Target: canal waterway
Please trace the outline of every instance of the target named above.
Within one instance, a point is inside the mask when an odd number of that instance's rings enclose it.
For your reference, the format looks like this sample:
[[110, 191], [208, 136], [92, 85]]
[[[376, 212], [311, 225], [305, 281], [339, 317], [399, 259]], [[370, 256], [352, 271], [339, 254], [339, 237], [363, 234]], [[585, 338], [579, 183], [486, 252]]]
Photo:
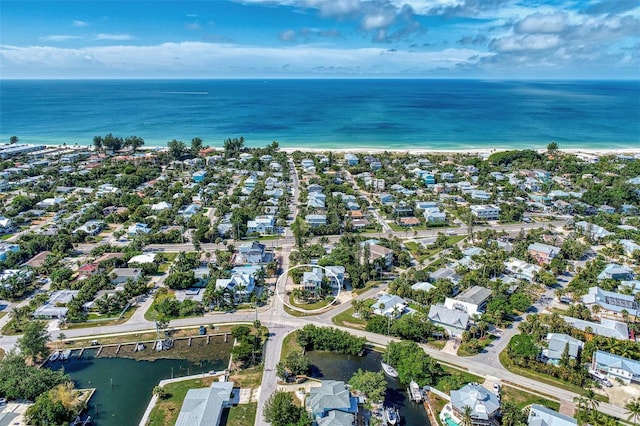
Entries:
[[97, 388], [91, 400], [86, 414], [91, 415], [93, 426], [133, 426], [138, 424], [151, 398], [153, 389], [160, 380], [214, 371], [224, 370], [228, 366], [230, 345], [224, 345], [211, 350], [205, 360], [197, 361], [182, 359], [158, 359], [150, 361], [121, 358], [95, 358], [96, 350], [85, 350], [80, 360], [74, 355], [66, 362], [55, 362], [48, 366], [53, 369], [64, 368], [74, 381], [77, 388]]
[[[381, 371], [381, 354], [374, 352], [367, 352], [363, 357], [344, 355], [323, 351], [311, 351], [307, 353], [312, 365], [311, 376], [319, 379], [348, 381], [358, 369], [369, 371]], [[385, 376], [387, 381], [387, 391], [385, 397], [385, 405], [393, 405], [399, 409], [403, 425], [412, 426], [416, 425], [425, 426], [430, 426], [427, 414], [422, 404], [415, 403], [410, 400], [405, 387], [401, 385], [399, 381]]]

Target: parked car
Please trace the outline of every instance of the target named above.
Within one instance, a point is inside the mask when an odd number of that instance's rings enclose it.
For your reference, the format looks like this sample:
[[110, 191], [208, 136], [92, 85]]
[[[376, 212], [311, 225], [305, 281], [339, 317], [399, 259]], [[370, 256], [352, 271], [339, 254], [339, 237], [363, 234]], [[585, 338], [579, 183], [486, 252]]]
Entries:
[[5, 398], [0, 398], [0, 406], [3, 406], [7, 404], [7, 399]]
[[493, 389], [494, 393], [499, 394], [501, 389], [500, 384], [498, 383], [494, 383], [493, 385]]

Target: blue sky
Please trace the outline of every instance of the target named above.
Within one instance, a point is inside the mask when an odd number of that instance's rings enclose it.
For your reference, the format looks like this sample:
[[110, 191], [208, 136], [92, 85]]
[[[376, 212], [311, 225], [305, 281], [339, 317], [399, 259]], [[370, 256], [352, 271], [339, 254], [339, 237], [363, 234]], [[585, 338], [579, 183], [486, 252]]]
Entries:
[[636, 0], [521, 0], [256, 0], [146, 1], [59, 1], [1, 0], [0, 5], [0, 78], [419, 78], [639, 79], [640, 75], [640, 3]]

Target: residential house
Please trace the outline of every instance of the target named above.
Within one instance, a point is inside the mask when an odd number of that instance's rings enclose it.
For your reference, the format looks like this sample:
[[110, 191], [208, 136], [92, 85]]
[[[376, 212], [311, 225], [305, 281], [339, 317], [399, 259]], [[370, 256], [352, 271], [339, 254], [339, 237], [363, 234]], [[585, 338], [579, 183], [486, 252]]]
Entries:
[[551, 245], [540, 243], [533, 243], [528, 246], [528, 251], [529, 255], [533, 258], [540, 264], [547, 264], [551, 262], [551, 260], [558, 256], [560, 252], [560, 248]]
[[640, 383], [640, 361], [627, 358], [599, 350], [597, 350], [593, 355], [591, 369], [606, 375], [614, 379], [619, 379], [628, 384], [631, 383]]
[[491, 194], [485, 191], [481, 190], [474, 190], [472, 191], [471, 192], [471, 198], [474, 200], [482, 201], [484, 202], [488, 202], [491, 198]]
[[396, 222], [399, 226], [404, 227], [410, 227], [419, 226], [420, 224], [420, 220], [415, 217], [412, 216], [408, 217], [397, 217]]
[[65, 317], [69, 309], [65, 305], [77, 297], [79, 290], [59, 290], [51, 293], [47, 302], [36, 309], [33, 314], [34, 318], [61, 319]]
[[[318, 425], [347, 426], [351, 426], [355, 421], [355, 416], [358, 412], [358, 398], [352, 395], [346, 385], [344, 381], [329, 380], [322, 381], [320, 387], [311, 387], [308, 395], [305, 401], [305, 405]], [[344, 413], [350, 416], [339, 415], [336, 412]], [[332, 422], [327, 422], [330, 418]]]
[[302, 159], [301, 161], [301, 165], [304, 171], [310, 173], [314, 173], [315, 171], [315, 164], [313, 160], [308, 158], [306, 159]]
[[484, 220], [498, 220], [500, 213], [500, 207], [494, 204], [487, 205], [471, 205], [470, 208], [473, 215], [479, 219]]
[[385, 193], [383, 193], [378, 195], [379, 200], [380, 198], [380, 203], [385, 206], [391, 205], [396, 202], [396, 197], [391, 194]]
[[599, 281], [607, 279], [610, 279], [618, 281], [627, 280], [632, 280], [634, 277], [633, 270], [629, 267], [623, 265], [619, 265], [614, 263], [610, 263], [605, 266], [603, 271], [599, 274], [597, 278]]
[[182, 406], [175, 424], [177, 426], [218, 426], [222, 417], [223, 409], [233, 406], [232, 402], [233, 382], [222, 382], [214, 381], [209, 388], [189, 389], [183, 401]]
[[585, 235], [590, 238], [596, 241], [600, 240], [614, 234], [601, 227], [601, 226], [584, 221], [576, 222], [574, 226], [578, 229]]
[[483, 386], [478, 384], [468, 384], [458, 390], [454, 390], [450, 392], [451, 398], [451, 403], [454, 420], [460, 425], [464, 416], [465, 411], [469, 406], [471, 409], [471, 426], [500, 426], [500, 402], [495, 394], [491, 392]]
[[344, 284], [345, 268], [344, 266], [336, 265], [332, 265], [328, 266], [325, 266], [326, 276], [329, 282], [329, 285], [334, 288], [342, 288], [343, 284]]
[[327, 223], [327, 218], [325, 214], [310, 214], [305, 216], [305, 220], [309, 225], [309, 226], [313, 228], [326, 225]]
[[382, 259], [383, 269], [390, 269], [393, 264], [393, 250], [380, 245], [375, 243], [368, 244], [370, 255], [370, 262], [373, 263], [378, 259]]
[[17, 228], [16, 224], [10, 219], [7, 218], [3, 216], [0, 216], [0, 234], [7, 234], [15, 232]]
[[466, 313], [471, 316], [475, 315], [477, 313], [481, 313], [485, 310], [488, 300], [492, 296], [492, 291], [484, 287], [478, 286], [473, 286], [454, 298], [446, 297], [444, 304], [446, 308]]
[[512, 258], [504, 262], [506, 271], [515, 277], [529, 282], [533, 282], [537, 276], [542, 270], [539, 266], [530, 264], [518, 259]]
[[197, 204], [191, 204], [187, 205], [180, 208], [177, 213], [185, 219], [189, 219], [197, 213], [197, 212], [201, 210], [201, 206]]
[[247, 242], [241, 244], [238, 249], [238, 255], [236, 259], [235, 263], [240, 264], [245, 263], [254, 264], [258, 264], [267, 263], [271, 261], [273, 257], [271, 253], [266, 253], [266, 246], [257, 241], [253, 241]]
[[434, 185], [436, 182], [435, 178], [433, 174], [426, 174], [423, 176], [423, 180], [425, 184], [426, 185]]
[[538, 404], [531, 404], [529, 407], [529, 413], [527, 423], [528, 426], [577, 426], [578, 424], [577, 420], [546, 407]]
[[161, 202], [151, 205], [150, 209], [157, 212], [167, 210], [172, 208], [172, 204], [165, 201], [161, 201]]
[[151, 228], [146, 224], [142, 223], [132, 223], [127, 229], [127, 234], [130, 236], [134, 236], [138, 235], [147, 234], [151, 232]]
[[83, 232], [91, 236], [97, 235], [106, 227], [106, 223], [101, 220], [89, 220], [84, 224], [74, 230], [72, 234], [76, 234], [80, 232]]
[[546, 337], [547, 344], [547, 348], [542, 350], [542, 358], [547, 364], [559, 365], [563, 355], [566, 349], [570, 359], [576, 359], [580, 351], [584, 346], [583, 342], [566, 334], [558, 333], [548, 333]]
[[144, 254], [134, 256], [128, 260], [128, 265], [140, 265], [148, 263], [152, 263], [155, 262], [155, 257], [156, 257], [155, 253], [142, 253]]
[[64, 198], [55, 197], [57, 198], [46, 198], [35, 204], [36, 207], [42, 208], [44, 209], [61, 205], [65, 202]]
[[614, 207], [606, 205], [602, 205], [597, 209], [601, 212], [607, 214], [614, 214], [616, 210]]
[[20, 250], [20, 246], [16, 244], [10, 244], [0, 243], [0, 261], [5, 261], [10, 253], [14, 253], [19, 251]]
[[436, 224], [446, 223], [446, 214], [440, 211], [438, 207], [433, 208], [428, 208], [424, 210], [424, 216], [427, 223]]
[[232, 276], [227, 279], [216, 279], [216, 289], [223, 290], [232, 296], [236, 303], [244, 300], [248, 300], [255, 288], [255, 277], [253, 273], [247, 272], [232, 272]]
[[205, 170], [201, 170], [193, 173], [192, 178], [193, 182], [198, 183], [202, 182], [205, 178], [207, 173]]
[[376, 302], [371, 307], [374, 314], [379, 315], [383, 315], [389, 317], [398, 317], [403, 314], [406, 308], [407, 308], [407, 304], [404, 299], [395, 295], [385, 294], [380, 296]]
[[640, 244], [638, 244], [631, 240], [625, 239], [621, 239], [619, 242], [622, 246], [626, 256], [631, 257], [633, 257], [635, 252], [639, 252], [640, 254]]
[[254, 220], [249, 220], [247, 223], [247, 233], [252, 234], [256, 233], [261, 235], [270, 234], [274, 233], [275, 217], [272, 215], [259, 215], [261, 216], [256, 216]]
[[448, 332], [451, 337], [461, 337], [462, 335], [467, 329], [469, 325], [469, 316], [466, 312], [462, 312], [458, 310], [450, 309], [442, 305], [431, 305], [428, 315], [429, 320], [436, 325], [443, 327]]
[[307, 206], [311, 209], [325, 209], [326, 205], [326, 195], [321, 192], [312, 192], [308, 194]]
[[621, 213], [624, 215], [637, 215], [638, 213], [638, 207], [628, 204], [623, 204], [620, 208]]
[[566, 323], [577, 329], [584, 331], [588, 330], [592, 333], [599, 336], [614, 338], [620, 340], [629, 340], [629, 331], [626, 323], [604, 318], [601, 319], [600, 323], [587, 321], [571, 317], [565, 317], [562, 318]]
[[304, 272], [301, 281], [304, 290], [314, 293], [318, 291], [321, 287], [324, 279], [324, 270], [319, 267], [315, 267], [310, 271]]
[[597, 286], [590, 288], [587, 294], [582, 297], [582, 301], [586, 306], [590, 307], [597, 304], [602, 309], [619, 314], [623, 311], [626, 311], [628, 315], [636, 316], [640, 308], [639, 304], [635, 300], [633, 295], [628, 295], [610, 291], [604, 290]]
[[111, 283], [115, 285], [125, 283], [130, 280], [134, 282], [139, 280], [143, 277], [143, 273], [141, 268], [113, 268], [109, 274]]
[[344, 155], [344, 158], [348, 166], [354, 166], [358, 164], [359, 162], [359, 158], [355, 155], [351, 153], [348, 153]]
[[459, 282], [461, 278], [455, 271], [455, 270], [447, 267], [443, 267], [429, 274], [429, 279], [431, 282], [435, 282], [441, 279], [446, 279], [450, 281], [455, 284]]
[[417, 282], [411, 286], [412, 290], [417, 291], [423, 291], [428, 292], [433, 289], [435, 288], [435, 286], [429, 282], [421, 281], [422, 282]]
[[87, 278], [94, 275], [95, 274], [99, 271], [99, 266], [95, 263], [88, 263], [81, 265], [78, 269], [79, 277], [83, 278]]

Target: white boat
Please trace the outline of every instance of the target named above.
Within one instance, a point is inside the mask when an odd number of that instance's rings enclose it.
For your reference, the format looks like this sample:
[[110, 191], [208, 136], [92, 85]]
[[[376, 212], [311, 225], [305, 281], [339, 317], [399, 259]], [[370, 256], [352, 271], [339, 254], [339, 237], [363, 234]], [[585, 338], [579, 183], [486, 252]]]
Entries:
[[67, 360], [70, 358], [72, 350], [68, 349], [64, 351], [60, 354], [60, 360], [65, 361], [63, 360]]
[[55, 351], [50, 355], [49, 360], [50, 362], [54, 362], [57, 361], [60, 356], [60, 355], [59, 351]]
[[392, 378], [396, 378], [398, 377], [398, 373], [396, 369], [392, 366], [382, 361], [381, 360], [381, 365], [383, 370], [385, 374]]
[[410, 382], [409, 389], [409, 395], [412, 401], [418, 402], [422, 402], [423, 398], [423, 395], [421, 390], [418, 384], [413, 380]]
[[397, 408], [389, 406], [390, 407], [385, 407], [383, 414], [384, 419], [387, 425], [398, 425], [400, 422], [400, 416]]

